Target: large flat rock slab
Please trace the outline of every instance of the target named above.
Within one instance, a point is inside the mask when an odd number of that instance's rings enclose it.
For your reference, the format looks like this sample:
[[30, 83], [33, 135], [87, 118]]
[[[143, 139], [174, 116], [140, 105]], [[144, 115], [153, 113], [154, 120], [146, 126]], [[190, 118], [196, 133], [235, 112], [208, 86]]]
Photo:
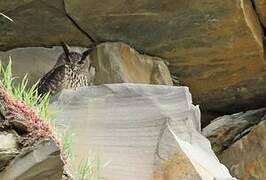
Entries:
[[207, 139], [200, 134], [200, 112], [198, 107], [193, 105], [191, 95], [187, 87], [179, 87], [132, 84], [110, 84], [80, 88], [76, 90], [64, 90], [55, 98], [50, 108], [55, 109], [59, 108], [56, 120], [60, 126], [60, 130], [66, 133], [74, 133], [73, 153], [76, 155], [72, 169], [73, 174], [82, 161], [88, 158], [92, 159], [96, 155], [100, 158], [100, 162], [108, 164], [103, 168], [101, 176], [113, 180], [133, 180], [137, 179], [142, 180], [157, 179], [204, 179], [223, 178], [232, 179], [225, 167], [221, 165], [211, 149], [210, 144]]

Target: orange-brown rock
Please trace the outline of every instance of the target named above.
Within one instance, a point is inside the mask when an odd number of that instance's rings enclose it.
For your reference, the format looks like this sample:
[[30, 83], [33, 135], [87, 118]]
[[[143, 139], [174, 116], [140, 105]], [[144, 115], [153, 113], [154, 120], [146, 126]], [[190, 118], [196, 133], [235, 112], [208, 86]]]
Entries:
[[[252, 5], [251, 0], [239, 0], [235, 1], [227, 0], [222, 1], [218, 0], [206, 0], [202, 1], [194, 0], [187, 1], [179, 0], [141, 0], [133, 1], [117, 0], [107, 3], [101, 3], [95, 0], [81, 1], [76, 1], [66, 0], [66, 10], [83, 28], [93, 36], [102, 41], [123, 41], [146, 53], [168, 59], [170, 63], [170, 72], [181, 78], [181, 83], [190, 87], [192, 93], [197, 103], [201, 105], [202, 110], [220, 114], [237, 112], [248, 109], [250, 105], [254, 108], [264, 105], [266, 94], [265, 88], [266, 86], [266, 80], [265, 61], [263, 57], [263, 32], [257, 16]], [[90, 10], [80, 10], [80, 7], [89, 8]]]
[[236, 177], [242, 180], [258, 179], [266, 179], [266, 170], [265, 172], [266, 166], [266, 120], [264, 120], [247, 135], [238, 141], [222, 153], [220, 159], [229, 169], [232, 174]]
[[266, 0], [252, 0], [254, 4], [256, 11], [262, 24], [263, 24], [264, 28], [266, 28]]
[[121, 83], [125, 82], [130, 83], [139, 83], [154, 84], [169, 85], [173, 85], [173, 84], [169, 70], [163, 59], [140, 54], [135, 50], [129, 46], [123, 43], [104, 43], [97, 46], [91, 58], [96, 72], [95, 75], [95, 84], [100, 84]]

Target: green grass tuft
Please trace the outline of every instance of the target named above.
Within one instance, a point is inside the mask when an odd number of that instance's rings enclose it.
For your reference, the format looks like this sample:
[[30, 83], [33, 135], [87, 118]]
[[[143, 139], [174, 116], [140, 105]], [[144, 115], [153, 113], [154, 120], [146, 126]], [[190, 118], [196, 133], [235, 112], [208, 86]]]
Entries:
[[38, 82], [37, 82], [32, 86], [30, 88], [26, 88], [28, 87], [28, 77], [26, 74], [19, 83], [15, 83], [15, 79], [19, 79], [15, 77], [13, 77], [12, 70], [12, 64], [11, 57], [7, 66], [3, 66], [2, 62], [1, 64], [0, 62], [0, 75], [1, 79], [0, 84], [9, 94], [17, 100], [24, 102], [26, 105], [36, 110], [42, 120], [49, 120], [50, 116], [48, 112], [48, 107], [50, 99], [49, 94], [46, 94], [42, 96], [38, 95], [37, 86], [38, 86]]

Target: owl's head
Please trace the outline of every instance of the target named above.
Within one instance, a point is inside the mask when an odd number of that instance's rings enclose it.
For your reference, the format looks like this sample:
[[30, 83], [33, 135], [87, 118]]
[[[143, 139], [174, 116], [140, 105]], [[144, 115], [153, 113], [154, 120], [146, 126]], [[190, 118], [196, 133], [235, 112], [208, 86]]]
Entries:
[[81, 53], [80, 52], [76, 52], [70, 51], [70, 48], [65, 44], [63, 44], [63, 48], [64, 52], [60, 55], [55, 66], [62, 65], [66, 65], [70, 67], [74, 70], [82, 70], [86, 68], [90, 68], [91, 64], [89, 55], [92, 51], [93, 49], [91, 48]]

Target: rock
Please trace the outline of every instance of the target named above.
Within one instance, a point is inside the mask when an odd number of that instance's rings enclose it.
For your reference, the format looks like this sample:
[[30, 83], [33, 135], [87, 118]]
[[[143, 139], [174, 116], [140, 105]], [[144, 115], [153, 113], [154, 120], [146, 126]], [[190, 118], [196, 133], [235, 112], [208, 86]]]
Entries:
[[227, 149], [223, 152], [219, 158], [230, 170], [233, 175], [240, 179], [246, 180], [253, 179], [266, 179], [266, 171], [265, 173], [266, 165], [266, 120], [264, 120], [251, 130], [252, 131], [232, 145]]
[[15, 135], [11, 133], [4, 132], [0, 132], [0, 171], [8, 164], [11, 159], [12, 159], [18, 154], [17, 139]]
[[[239, 109], [230, 107], [241, 107], [242, 110], [246, 110], [245, 103], [249, 99], [249, 103], [258, 106], [264, 105], [265, 100], [260, 97], [266, 97], [264, 86], [266, 82], [265, 65], [262, 52], [263, 32], [253, 8], [250, 0], [241, 0], [235, 1], [227, 0], [223, 1], [217, 0], [209, 0], [201, 1], [195, 0], [185, 1], [168, 0], [164, 1], [158, 0], [152, 0], [136, 1], [132, 2], [117, 0], [107, 3], [101, 3], [95, 0], [81, 1], [76, 1], [66, 0], [66, 9], [70, 16], [74, 18], [83, 29], [97, 37], [102, 41], [120, 41], [125, 42], [137, 49], [149, 54], [167, 59], [170, 63], [170, 72], [180, 78], [182, 83], [190, 88], [192, 93], [195, 97], [195, 101], [199, 104], [203, 104], [202, 109], [209, 112], [218, 112], [217, 115], [226, 113], [229, 108], [232, 113], [239, 112]], [[223, 92], [222, 96], [212, 96], [217, 92]], [[239, 92], [238, 89], [247, 88], [246, 92]], [[84, 10], [80, 7], [90, 7], [90, 11]], [[250, 84], [255, 84], [255, 93]]]
[[[263, 56], [263, 32], [250, 0], [239, 0], [235, 1], [229, 0], [206, 0], [202, 1], [194, 0], [187, 1], [177, 0], [138, 0], [134, 1], [118, 0], [103, 3], [95, 0], [75, 0], [65, 0], [65, 7], [63, 0], [17, 1], [1, 1], [0, 11], [14, 19], [14, 23], [10, 22], [2, 17], [0, 19], [0, 50], [5, 50], [17, 47], [38, 46], [52, 46], [59, 45], [63, 40], [73, 46], [91, 46], [90, 36], [98, 42], [111, 41], [121, 41], [141, 52], [154, 56], [169, 60], [171, 73], [180, 78], [181, 84], [189, 86], [196, 102], [202, 106], [204, 126], [210, 122], [208, 117], [217, 117], [221, 115], [243, 111], [264, 106], [266, 94], [266, 81], [265, 62]], [[263, 0], [254, 0], [255, 4], [261, 9]]]
[[266, 27], [266, 1], [264, 0], [252, 0], [253, 4], [254, 4], [255, 8], [260, 20], [264, 27], [265, 29]]
[[221, 154], [224, 150], [228, 148], [233, 144], [244, 136], [261, 121], [263, 120], [265, 115], [266, 115], [266, 108], [262, 108], [264, 109], [253, 110], [245, 112], [238, 113], [236, 114], [223, 116], [218, 118], [214, 120], [206, 127], [202, 130], [203, 135], [209, 139], [212, 145], [212, 147], [217, 154]]
[[56, 44], [58, 45], [64, 42], [72, 43], [70, 45], [77, 45], [84, 46], [90, 44], [91, 42], [85, 34], [80, 31], [66, 15], [64, 8], [63, 0], [39, 0], [41, 1], [27, 0], [23, 1], [17, 0], [9, 0], [5, 1], [0, 1], [0, 12], [2, 12], [6, 15], [14, 20], [13, 23], [7, 20], [3, 17], [0, 17], [0, 49], [5, 50], [16, 47], [39, 46], [51, 46]]
[[0, 148], [1, 152], [3, 150], [16, 149], [17, 147], [16, 141], [17, 142], [15, 135], [11, 133], [2, 133], [2, 131], [0, 135], [0, 139], [1, 145], [0, 143]]
[[95, 76], [95, 84], [122, 83], [120, 82], [137, 83], [156, 84], [169, 85], [173, 85], [170, 73], [163, 59], [140, 54], [135, 50], [129, 46], [123, 43], [104, 43], [99, 45], [98, 45], [95, 51], [92, 55], [93, 67], [94, 65], [96, 73]]
[[11, 162], [5, 169], [5, 170], [0, 173], [0, 180], [7, 180], [16, 179], [23, 180], [36, 179], [47, 180], [51, 179], [56, 180], [61, 180], [63, 173], [63, 168], [64, 164], [61, 158], [60, 150], [53, 140], [48, 139], [38, 142], [35, 146], [26, 148], [13, 160]]
[[[95, 167], [103, 171], [97, 172], [101, 177], [110, 179], [123, 180], [140, 179], [138, 180], [155, 179], [215, 179], [233, 179], [223, 165], [221, 165], [211, 149], [209, 141], [200, 134], [200, 112], [198, 107], [193, 105], [191, 95], [186, 87], [181, 87], [154, 85], [132, 84], [125, 83], [121, 84], [110, 84], [106, 85], [85, 87], [74, 90], [63, 90], [54, 100], [50, 108], [61, 107], [56, 119], [64, 133], [75, 134], [73, 147], [73, 152], [76, 156], [73, 163], [72, 172], [80, 165], [81, 160], [88, 159], [92, 159], [90, 167]], [[97, 159], [93, 161], [95, 155]]]

